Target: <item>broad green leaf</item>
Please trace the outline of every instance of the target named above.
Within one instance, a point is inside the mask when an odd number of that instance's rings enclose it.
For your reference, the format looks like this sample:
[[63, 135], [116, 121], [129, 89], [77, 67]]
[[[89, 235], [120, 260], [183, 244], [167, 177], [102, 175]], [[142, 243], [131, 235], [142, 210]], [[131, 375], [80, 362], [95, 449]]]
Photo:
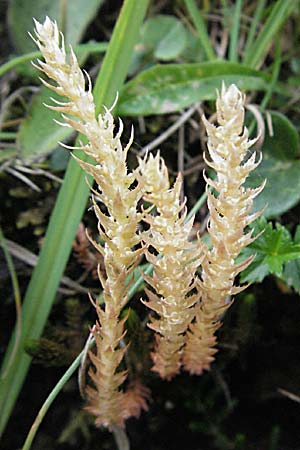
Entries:
[[141, 30], [139, 40], [135, 47], [130, 66], [129, 73], [134, 74], [152, 66], [157, 60], [168, 61], [173, 60], [179, 56], [183, 56], [185, 59], [187, 47], [191, 45], [190, 38], [194, 37], [190, 31], [186, 29], [180, 20], [173, 16], [167, 15], [156, 15], [145, 22]]
[[241, 89], [264, 91], [268, 89], [269, 77], [265, 74], [242, 65], [223, 61], [215, 61], [198, 64], [173, 64], [157, 65], [141, 73], [125, 85], [121, 91], [118, 106], [118, 114], [123, 115], [139, 115], [162, 114], [178, 111], [196, 102], [204, 100], [212, 100], [216, 98], [216, 89], [220, 89], [223, 80], [227, 85], [234, 83]]
[[[286, 263], [284, 267], [282, 278], [286, 283], [288, 286], [293, 288], [297, 292], [300, 294], [300, 259], [296, 259], [298, 260], [293, 260]], [[300, 244], [300, 225], [298, 225], [295, 235], [294, 240], [295, 243]]]
[[275, 158], [283, 161], [290, 160], [300, 157], [299, 141], [299, 137], [298, 133], [296, 129], [289, 119], [284, 115], [275, 111], [271, 112], [272, 125], [274, 133], [272, 137], [267, 132], [265, 139], [263, 147], [263, 152], [267, 151], [269, 153]]
[[175, 58], [181, 54], [186, 45], [186, 31], [184, 26], [180, 20], [173, 16], [165, 15], [157, 15], [147, 20], [144, 25], [141, 31], [141, 45], [147, 50], [152, 52], [157, 59], [166, 60], [170, 60]]
[[255, 255], [255, 258], [253, 262], [248, 268], [244, 270], [241, 276], [241, 282], [247, 282], [262, 281], [265, 276], [272, 273], [282, 278], [284, 264], [290, 261], [295, 260], [300, 258], [300, 244], [293, 241], [289, 232], [285, 227], [278, 223], [276, 223], [274, 228], [271, 222], [267, 223], [266, 218], [262, 218], [254, 225], [254, 230], [255, 234], [263, 232], [249, 247], [244, 250], [241, 256], [244, 260], [245, 256]]
[[167, 61], [168, 60], [174, 59], [180, 55], [183, 51], [186, 45], [186, 41], [187, 41], [185, 29], [181, 22], [177, 20], [177, 22], [168, 33], [159, 43], [154, 53], [155, 57], [158, 59]]
[[10, 29], [14, 42], [16, 48], [19, 53], [24, 53], [36, 50], [36, 46], [28, 35], [28, 31], [33, 29], [33, 17], [42, 22], [47, 15], [53, 20], [57, 20], [60, 30], [64, 32], [66, 43], [74, 45], [79, 42], [88, 24], [94, 17], [98, 9], [104, 0], [73, 0], [66, 3], [66, 10], [64, 11], [62, 6], [64, 2], [60, 0], [13, 0], [9, 1], [8, 17]]
[[[38, 158], [49, 153], [54, 149], [58, 147], [58, 141], [62, 141], [72, 134], [73, 130], [67, 127], [63, 127], [54, 122], [54, 119], [60, 120], [60, 114], [50, 109], [45, 107], [44, 103], [48, 104], [53, 103], [49, 98], [49, 91], [46, 87], [42, 87], [40, 91], [34, 96], [29, 107], [28, 114], [20, 127], [17, 138], [17, 143], [21, 155], [24, 160], [29, 163]], [[61, 101], [61, 97], [54, 93], [50, 94], [54, 98]]]
[[267, 183], [263, 191], [255, 201], [255, 210], [263, 209], [267, 205], [264, 215], [269, 218], [278, 216], [284, 213], [297, 204], [300, 199], [300, 172], [299, 149], [299, 137], [297, 131], [291, 122], [283, 115], [277, 112], [272, 112], [271, 115], [274, 135], [271, 137], [267, 135], [264, 142], [262, 149], [263, 160], [259, 167], [249, 176], [248, 185], [257, 187], [266, 178]]

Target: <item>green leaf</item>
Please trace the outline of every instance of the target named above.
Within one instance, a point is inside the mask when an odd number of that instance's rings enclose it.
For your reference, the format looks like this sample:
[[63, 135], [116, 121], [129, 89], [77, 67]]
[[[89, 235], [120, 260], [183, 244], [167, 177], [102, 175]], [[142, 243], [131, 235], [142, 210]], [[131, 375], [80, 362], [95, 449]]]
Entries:
[[255, 210], [261, 210], [267, 205], [264, 215], [269, 218], [278, 216], [284, 213], [297, 204], [300, 199], [300, 172], [299, 149], [299, 137], [296, 129], [290, 121], [283, 115], [277, 112], [271, 112], [271, 116], [274, 135], [271, 137], [267, 135], [262, 147], [263, 160], [259, 167], [250, 175], [246, 185], [256, 187], [261, 184], [265, 178], [267, 183], [263, 191], [255, 200]]
[[288, 118], [284, 115], [278, 112], [272, 111], [271, 113], [272, 124], [274, 135], [272, 138], [267, 132], [263, 147], [263, 151], [266, 151], [271, 154], [275, 158], [284, 161], [288, 160], [289, 161], [296, 158], [300, 157], [299, 144], [299, 136], [297, 130]]
[[154, 53], [155, 57], [159, 59], [167, 61], [168, 60], [174, 59], [182, 53], [185, 48], [187, 39], [186, 38], [186, 34], [185, 29], [181, 22], [177, 20], [177, 22], [170, 30], [166, 35], [159, 43]]
[[261, 281], [269, 274], [274, 274], [279, 277], [282, 277], [284, 264], [290, 261], [300, 258], [300, 244], [293, 241], [289, 232], [285, 227], [278, 223], [275, 223], [275, 229], [270, 221], [268, 224], [265, 218], [261, 218], [254, 226], [254, 230], [255, 234], [263, 232], [251, 245], [242, 252], [241, 259], [252, 255], [256, 255], [252, 264], [242, 272], [241, 279], [242, 282], [248, 282]]
[[139, 115], [162, 114], [178, 111], [198, 101], [207, 100], [212, 100], [216, 98], [216, 89], [220, 89], [223, 80], [227, 85], [234, 83], [241, 89], [261, 91], [267, 90], [270, 78], [264, 73], [239, 64], [222, 61], [209, 62], [196, 64], [173, 64], [157, 65], [141, 73], [125, 85], [121, 91], [119, 100], [117, 114], [122, 115]]
[[9, 24], [16, 49], [20, 53], [24, 53], [36, 50], [36, 46], [28, 35], [28, 31], [32, 30], [33, 26], [33, 17], [40, 21], [44, 21], [46, 14], [53, 20], [57, 20], [60, 30], [64, 32], [66, 44], [70, 44], [74, 45], [80, 41], [87, 26], [95, 15], [103, 0], [73, 0], [66, 3], [65, 11], [62, 6], [64, 2], [60, 0], [11, 0], [9, 3], [8, 16]]
[[198, 37], [193, 35], [188, 29], [187, 31], [187, 41], [186, 46], [184, 50], [184, 54], [181, 56], [183, 57], [185, 62], [190, 63], [188, 62], [195, 63], [199, 63], [199, 61], [204, 61], [205, 59], [205, 55], [204, 50]]
[[[28, 110], [28, 114], [19, 129], [17, 138], [17, 142], [21, 155], [25, 162], [29, 164], [36, 159], [51, 152], [53, 150], [58, 147], [58, 141], [62, 141], [72, 134], [73, 130], [67, 127], [63, 127], [54, 122], [54, 119], [61, 120], [60, 114], [50, 109], [45, 107], [45, 103], [53, 103], [49, 98], [49, 89], [43, 86], [40, 91], [35, 95], [34, 95]], [[61, 101], [63, 98], [52, 92], [51, 97]]]
[[147, 20], [144, 25], [141, 31], [141, 40], [140, 44], [147, 50], [152, 52], [157, 59], [164, 60], [171, 60], [179, 56], [183, 51], [186, 45], [186, 31], [182, 22], [175, 17], [168, 15], [157, 15]]

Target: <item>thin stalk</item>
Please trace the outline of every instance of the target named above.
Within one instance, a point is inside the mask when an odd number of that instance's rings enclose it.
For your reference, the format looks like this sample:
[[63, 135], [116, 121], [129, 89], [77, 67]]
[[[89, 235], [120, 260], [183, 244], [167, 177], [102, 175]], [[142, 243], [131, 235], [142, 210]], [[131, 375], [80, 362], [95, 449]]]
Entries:
[[128, 438], [125, 431], [119, 426], [116, 426], [116, 425], [112, 427], [112, 431], [118, 448], [118, 450], [130, 450], [130, 446]]
[[[15, 334], [11, 339], [3, 362], [2, 375], [0, 386], [0, 434], [3, 432], [27, 373], [31, 360], [24, 350], [25, 343], [30, 339], [36, 339], [40, 337], [51, 309], [60, 280], [71, 251], [71, 247], [89, 195], [89, 190], [86, 180], [86, 176], [76, 161], [71, 157], [66, 173], [47, 231], [39, 258], [28, 287], [24, 301], [22, 320], [23, 327], [20, 342], [12, 364], [7, 372], [6, 368], [15, 342]], [[110, 105], [125, 79], [134, 45], [138, 36], [139, 29], [145, 15], [149, 0], [140, 0], [137, 5], [136, 0], [125, 0], [108, 47], [94, 91], [97, 113], [101, 110], [103, 104]], [[74, 153], [84, 161], [88, 159], [78, 151]], [[80, 135], [77, 141], [77, 145], [84, 140]], [[3, 372], [7, 374], [3, 378]]]
[[244, 60], [247, 56], [249, 50], [253, 44], [254, 41], [257, 28], [261, 20], [267, 0], [258, 0], [257, 4], [255, 6], [255, 12], [253, 17], [252, 20], [246, 43], [244, 49]]
[[187, 223], [194, 214], [195, 216], [197, 212], [198, 212], [205, 202], [207, 198], [207, 194], [205, 191], [200, 198], [198, 200], [193, 207], [189, 212], [185, 220]]
[[79, 366], [80, 362], [83, 352], [81, 352], [74, 361], [50, 393], [39, 411], [31, 427], [24, 444], [21, 450], [29, 450], [31, 447], [34, 438], [48, 410], [54, 401], [61, 390]]
[[243, 0], [237, 0], [235, 6], [232, 29], [230, 34], [229, 55], [229, 60], [233, 62], [237, 62], [238, 60], [238, 44], [239, 32], [241, 17], [241, 15]]
[[58, 23], [60, 31], [65, 35], [66, 34], [67, 24], [67, 12], [68, 0], [60, 0], [59, 3], [59, 18]]
[[195, 0], [184, 0], [187, 9], [193, 21], [195, 27], [198, 33], [199, 39], [208, 60], [211, 61], [216, 59], [215, 51], [211, 43], [209, 35], [206, 24], [196, 3]]
[[261, 110], [263, 111], [266, 109], [267, 105], [268, 104], [275, 89], [275, 87], [277, 83], [280, 71], [282, 60], [281, 55], [281, 48], [280, 41], [278, 38], [276, 41], [275, 50], [275, 54], [274, 65], [272, 75], [268, 89], [265, 93], [260, 105]]

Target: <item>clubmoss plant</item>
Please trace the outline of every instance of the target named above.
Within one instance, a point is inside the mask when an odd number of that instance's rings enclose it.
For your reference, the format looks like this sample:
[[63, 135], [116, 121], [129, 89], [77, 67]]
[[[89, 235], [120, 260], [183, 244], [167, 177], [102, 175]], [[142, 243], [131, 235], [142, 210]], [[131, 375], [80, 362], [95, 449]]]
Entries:
[[[248, 150], [255, 141], [248, 140], [248, 132], [244, 125], [244, 97], [234, 84], [228, 88], [223, 85], [217, 100], [218, 128], [203, 118], [208, 134], [209, 166], [217, 172], [216, 180], [205, 177], [208, 186], [214, 189], [215, 195], [207, 189], [210, 217], [208, 229], [211, 239], [212, 248], [204, 247], [198, 238], [195, 243], [188, 241], [194, 218], [187, 221], [185, 203], [180, 201], [181, 179], [180, 174], [171, 188], [166, 166], [159, 154], [139, 160], [138, 168], [134, 172], [127, 171], [126, 160], [133, 136], [124, 149], [121, 142], [123, 125], [120, 120], [117, 133], [111, 111], [105, 108], [105, 113], [96, 116], [89, 76], [82, 72], [72, 48], [67, 58], [63, 41], [56, 24], [47, 18], [43, 24], [36, 22], [36, 42], [46, 62], [38, 61], [38, 66], [56, 85], [41, 80], [45, 85], [68, 99], [49, 107], [61, 113], [64, 121], [61, 125], [72, 127], [87, 137], [87, 144], [83, 144], [80, 149], [95, 160], [95, 166], [77, 159], [83, 170], [92, 175], [98, 187], [95, 193], [101, 204], [93, 197], [93, 205], [98, 221], [99, 234], [104, 244], [92, 243], [102, 256], [105, 275], [99, 270], [99, 278], [103, 287], [104, 307], [93, 301], [99, 319], [93, 331], [96, 344], [96, 353], [90, 353], [92, 368], [89, 373], [94, 386], [87, 387], [87, 410], [96, 417], [96, 425], [113, 429], [117, 426], [123, 427], [126, 418], [140, 415], [141, 409], [146, 409], [149, 392], [138, 381], [126, 391], [123, 386], [127, 373], [119, 368], [127, 348], [123, 344], [126, 317], [120, 318], [122, 309], [127, 301], [128, 279], [144, 251], [147, 259], [154, 267], [153, 276], [143, 276], [152, 289], [146, 288], [149, 301], [144, 303], [159, 316], [151, 317], [149, 327], [156, 331], [155, 346], [152, 354], [153, 368], [162, 378], [169, 379], [177, 374], [182, 364], [191, 374], [201, 374], [204, 369], [208, 370], [216, 352], [216, 331], [220, 325], [220, 317], [232, 302], [231, 297], [246, 287], [234, 286], [234, 278], [252, 259], [236, 265], [235, 260], [243, 248], [253, 241], [252, 234], [244, 232], [246, 226], [258, 217], [260, 213], [250, 214], [254, 198], [264, 188], [248, 189], [243, 186], [248, 175], [258, 164], [255, 153], [248, 159]], [[138, 225], [142, 219], [150, 226], [145, 232], [138, 232]], [[153, 205], [145, 211], [137, 209], [143, 199]]]
[[[208, 370], [216, 352], [215, 346], [217, 339], [214, 332], [221, 326], [220, 317], [228, 308], [232, 302], [231, 297], [246, 288], [234, 285], [235, 276], [251, 263], [252, 257], [240, 264], [236, 264], [235, 260], [243, 248], [253, 242], [252, 232], [244, 233], [245, 228], [253, 221], [260, 216], [261, 212], [250, 214], [253, 204], [253, 200], [264, 188], [264, 183], [257, 189], [245, 188], [243, 185], [247, 177], [260, 163], [261, 157], [257, 161], [255, 152], [247, 160], [248, 150], [257, 140], [248, 140], [248, 131], [244, 124], [244, 105], [245, 97], [234, 84], [227, 89], [223, 83], [221, 94], [217, 97], [217, 119], [220, 126], [216, 127], [203, 117], [208, 136], [208, 149], [210, 160], [203, 155], [208, 166], [215, 170], [217, 177], [215, 181], [205, 176], [207, 184], [208, 206], [210, 216], [208, 230], [213, 248], [206, 250], [206, 254], [202, 264], [200, 287], [202, 294], [202, 301], [197, 306], [196, 320], [190, 325], [183, 357], [185, 369], [191, 373], [200, 375], [204, 369]], [[210, 192], [209, 187], [215, 190], [216, 196]]]
[[[144, 220], [150, 225], [149, 230], [142, 235], [147, 248], [146, 258], [154, 267], [153, 277], [144, 275], [145, 279], [155, 292], [146, 288], [145, 290], [150, 301], [144, 304], [160, 316], [159, 321], [152, 316], [149, 327], [155, 331], [155, 351], [151, 354], [154, 364], [152, 370], [158, 373], [162, 378], [170, 379], [177, 374], [181, 366], [181, 357], [186, 338], [186, 330], [196, 314], [194, 306], [199, 300], [200, 296], [198, 291], [192, 293], [196, 286], [196, 270], [200, 265], [202, 257], [202, 247], [200, 241], [196, 243], [189, 242], [189, 235], [193, 225], [194, 217], [185, 223], [186, 215], [185, 203], [180, 203], [180, 195], [182, 183], [180, 174], [171, 189], [167, 169], [158, 152], [155, 158], [151, 155], [147, 159], [139, 161], [140, 181], [144, 188], [144, 199], [156, 206], [156, 214], [146, 213]], [[150, 252], [149, 248], [154, 249], [156, 253]]]
[[[126, 169], [126, 156], [134, 135], [124, 149], [120, 140], [123, 127], [120, 120], [118, 133], [114, 134], [114, 121], [110, 111], [106, 109], [105, 114], [96, 116], [89, 76], [81, 71], [74, 53], [70, 48], [69, 61], [66, 55], [63, 38], [60, 34], [56, 23], [47, 18], [43, 25], [36, 21], [36, 42], [46, 62], [38, 61], [37, 67], [56, 83], [55, 87], [42, 79], [43, 84], [68, 99], [64, 102], [59, 102], [58, 106], [48, 106], [52, 109], [61, 112], [64, 121], [62, 125], [71, 127], [85, 135], [89, 142], [80, 148], [96, 161], [95, 166], [76, 158], [84, 170], [93, 176], [98, 186], [96, 194], [106, 209], [106, 213], [103, 212], [94, 199], [93, 203], [99, 226], [99, 233], [104, 242], [103, 246], [93, 241], [95, 248], [102, 254], [106, 273], [106, 278], [98, 271], [103, 288], [105, 308], [101, 309], [98, 304], [94, 302], [99, 319], [93, 332], [96, 342], [97, 354], [89, 353], [94, 368], [89, 371], [95, 387], [87, 387], [88, 404], [87, 410], [96, 416], [96, 425], [110, 428], [115, 425], [123, 426], [125, 418], [129, 417], [132, 404], [132, 394], [128, 403], [126, 394], [120, 388], [126, 378], [126, 371], [117, 371], [127, 348], [119, 345], [125, 334], [124, 327], [126, 317], [120, 320], [120, 313], [125, 303], [128, 286], [126, 280], [137, 264], [142, 250], [140, 237], [136, 230], [141, 215], [137, 211], [137, 205], [142, 195], [139, 184], [132, 188], [135, 176]], [[86, 91], [86, 80], [89, 84]], [[141, 399], [141, 407], [145, 401]]]

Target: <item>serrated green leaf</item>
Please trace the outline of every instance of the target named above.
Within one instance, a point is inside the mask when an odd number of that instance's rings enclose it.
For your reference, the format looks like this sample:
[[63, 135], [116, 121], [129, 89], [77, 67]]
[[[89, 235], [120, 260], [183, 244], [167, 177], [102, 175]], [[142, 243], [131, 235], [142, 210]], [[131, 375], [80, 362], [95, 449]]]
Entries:
[[[101, 4], [104, 0], [74, 0], [66, 3], [65, 18], [61, 17], [62, 11], [61, 4], [61, 0], [12, 0], [9, 2], [8, 17], [10, 29], [16, 49], [20, 53], [25, 53], [36, 49], [35, 45], [28, 35], [28, 31], [33, 29], [33, 17], [40, 21], [44, 21], [46, 14], [53, 20], [57, 20], [60, 28], [64, 33], [66, 44], [70, 44], [74, 45], [79, 42], [88, 24], [92, 20]], [[65, 30], [63, 30], [62, 22], [65, 21]]]
[[[67, 127], [63, 127], [54, 122], [54, 119], [61, 120], [59, 113], [48, 108], [45, 108], [44, 103], [51, 103], [51, 99], [49, 102], [49, 89], [42, 87], [40, 91], [33, 96], [31, 103], [29, 107], [27, 116], [20, 126], [17, 138], [17, 143], [21, 156], [27, 164], [40, 157], [49, 153], [58, 146], [57, 142], [62, 141], [72, 134], [73, 130]], [[61, 101], [61, 97], [52, 92], [51, 96]]]
[[254, 70], [240, 64], [232, 63], [225, 61], [210, 62], [195, 64], [173, 64], [157, 65], [141, 73], [125, 85], [121, 91], [117, 111], [118, 115], [140, 115], [161, 114], [179, 111], [188, 106], [196, 102], [204, 100], [214, 100], [216, 97], [216, 89], [220, 89], [223, 80], [227, 85], [234, 83], [241, 89], [260, 91], [264, 91], [268, 89], [270, 78], [262, 72]]
[[[284, 267], [282, 278], [286, 283], [289, 287], [293, 288], [296, 292], [300, 294], [300, 259], [298, 259], [287, 262]], [[294, 240], [295, 243], [300, 244], [300, 225], [298, 225], [295, 235]]]
[[297, 204], [300, 199], [300, 172], [299, 149], [299, 137], [296, 129], [293, 125], [283, 114], [276, 112], [271, 112], [271, 116], [273, 128], [273, 137], [267, 135], [262, 147], [263, 160], [261, 164], [249, 177], [247, 183], [249, 186], [256, 187], [261, 184], [265, 178], [267, 183], [263, 191], [255, 201], [254, 210], [261, 210], [267, 205], [264, 215], [269, 218], [275, 217], [284, 213]]
[[242, 252], [241, 259], [245, 259], [251, 255], [256, 255], [252, 264], [242, 272], [241, 279], [242, 282], [248, 282], [261, 281], [269, 274], [274, 274], [282, 278], [284, 264], [290, 261], [300, 258], [300, 244], [293, 241], [289, 232], [285, 227], [278, 223], [276, 223], [274, 228], [271, 222], [267, 223], [265, 218], [261, 218], [254, 226], [254, 235], [264, 230], [263, 234], [247, 248]]
[[[264, 263], [264, 258], [262, 254], [255, 254], [255, 259], [248, 268], [243, 271], [240, 278], [242, 283], [244, 282], [251, 283], [258, 282], [262, 282], [265, 277], [270, 273], [268, 265]], [[250, 249], [245, 249], [242, 253], [241, 257], [243, 257], [244, 261], [248, 257], [253, 255], [253, 253]]]

